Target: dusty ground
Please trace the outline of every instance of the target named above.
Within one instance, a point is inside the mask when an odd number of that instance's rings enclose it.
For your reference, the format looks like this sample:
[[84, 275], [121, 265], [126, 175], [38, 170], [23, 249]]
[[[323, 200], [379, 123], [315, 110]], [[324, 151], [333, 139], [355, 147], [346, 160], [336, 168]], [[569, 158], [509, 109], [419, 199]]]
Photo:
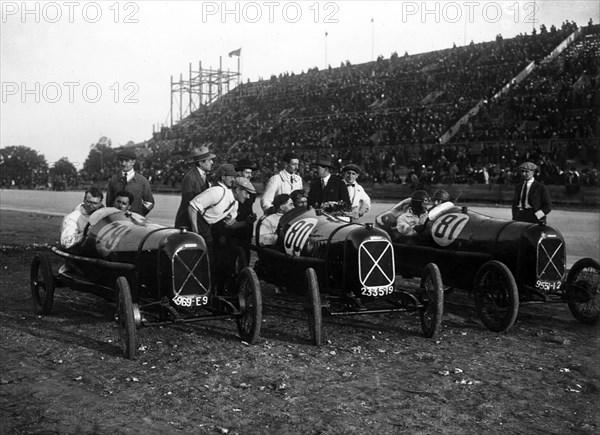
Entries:
[[[269, 288], [264, 288], [265, 308], [260, 343], [251, 347], [240, 342], [234, 320], [141, 330], [138, 357], [134, 362], [122, 358], [113, 317], [114, 306], [98, 297], [58, 288], [52, 316], [32, 315], [29, 285], [29, 266], [34, 253], [55, 240], [61, 218], [3, 211], [0, 223], [2, 250], [0, 288], [1, 349], [0, 370], [0, 434], [97, 433], [101, 434], [230, 433], [308, 433], [331, 434], [370, 433], [522, 433], [535, 434], [598, 433], [600, 429], [599, 329], [578, 324], [564, 305], [522, 306], [516, 324], [507, 335], [488, 332], [477, 320], [470, 299], [458, 291], [448, 296], [442, 332], [436, 341], [422, 338], [418, 316], [403, 314], [324, 319], [325, 344], [319, 348], [308, 344], [308, 328], [302, 311]], [[61, 262], [54, 257], [55, 272]]]

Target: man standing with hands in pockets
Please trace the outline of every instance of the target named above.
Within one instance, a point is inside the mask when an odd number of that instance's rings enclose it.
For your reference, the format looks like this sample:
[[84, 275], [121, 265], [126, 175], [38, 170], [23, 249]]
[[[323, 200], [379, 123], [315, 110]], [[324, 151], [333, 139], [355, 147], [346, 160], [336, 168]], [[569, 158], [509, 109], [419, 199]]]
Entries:
[[512, 208], [512, 214], [513, 220], [534, 223], [542, 225], [546, 225], [546, 217], [550, 212], [552, 208], [549, 193], [546, 186], [534, 179], [534, 173], [537, 167], [534, 163], [527, 162], [520, 165], [519, 169], [523, 182], [516, 185]]

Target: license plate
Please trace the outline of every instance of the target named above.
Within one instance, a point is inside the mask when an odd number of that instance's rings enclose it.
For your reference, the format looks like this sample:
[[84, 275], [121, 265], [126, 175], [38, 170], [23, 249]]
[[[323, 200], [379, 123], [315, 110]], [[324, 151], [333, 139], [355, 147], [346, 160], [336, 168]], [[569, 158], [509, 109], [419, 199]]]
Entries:
[[384, 296], [390, 294], [394, 292], [394, 288], [393, 284], [388, 286], [374, 287], [363, 287], [361, 290], [361, 294], [365, 296], [369, 296], [373, 297], [380, 296]]
[[208, 296], [178, 296], [172, 299], [175, 305], [185, 307], [193, 307], [206, 305], [208, 302]]
[[549, 281], [537, 280], [536, 284], [536, 288], [539, 289], [546, 291], [557, 291], [561, 289], [562, 282], [560, 281]]

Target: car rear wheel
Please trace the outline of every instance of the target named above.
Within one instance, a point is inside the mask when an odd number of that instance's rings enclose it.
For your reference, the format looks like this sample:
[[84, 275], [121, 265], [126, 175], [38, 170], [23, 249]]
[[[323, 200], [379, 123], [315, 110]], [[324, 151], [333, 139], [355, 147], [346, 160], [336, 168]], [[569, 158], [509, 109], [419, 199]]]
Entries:
[[241, 339], [250, 344], [255, 344], [259, 338], [262, 319], [262, 295], [259, 281], [254, 271], [250, 267], [245, 267], [240, 272], [237, 279], [238, 295], [240, 314], [236, 317], [236, 321]]
[[566, 296], [569, 309], [575, 318], [582, 323], [591, 325], [596, 324], [600, 316], [600, 265], [594, 260], [590, 258], [584, 258], [577, 261], [570, 270], [567, 276], [566, 285]]
[[322, 339], [322, 314], [320, 294], [319, 285], [317, 275], [313, 268], [308, 268], [305, 272], [305, 286], [306, 290], [305, 309], [307, 313], [311, 342], [317, 346], [321, 345]]
[[425, 306], [419, 311], [422, 329], [424, 336], [428, 338], [435, 338], [438, 334], [441, 328], [443, 313], [444, 302], [443, 285], [440, 271], [435, 263], [428, 263], [423, 272], [420, 285], [421, 290], [420, 295], [420, 301]]
[[498, 261], [488, 261], [478, 270], [475, 278], [474, 289], [475, 308], [481, 320], [488, 329], [495, 332], [506, 332], [514, 323], [517, 317], [519, 301], [518, 289], [514, 278], [511, 272], [506, 265]]
[[136, 332], [135, 311], [129, 284], [125, 277], [119, 276], [116, 281], [116, 288], [118, 292], [116, 318], [119, 334], [120, 343], [124, 356], [129, 359], [135, 359], [136, 355]]
[[52, 309], [54, 298], [55, 283], [51, 265], [48, 255], [45, 253], [39, 253], [33, 258], [30, 271], [30, 285], [32, 295], [34, 314], [49, 314]]

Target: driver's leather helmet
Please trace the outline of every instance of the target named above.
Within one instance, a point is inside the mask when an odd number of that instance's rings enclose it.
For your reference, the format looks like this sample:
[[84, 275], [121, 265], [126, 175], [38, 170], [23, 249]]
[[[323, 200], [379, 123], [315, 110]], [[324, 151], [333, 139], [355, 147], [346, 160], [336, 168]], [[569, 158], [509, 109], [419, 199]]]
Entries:
[[450, 194], [446, 191], [442, 189], [439, 189], [433, 194], [432, 199], [434, 203], [442, 203], [450, 201]]
[[412, 193], [411, 199], [411, 208], [413, 213], [419, 215], [425, 213], [426, 209], [424, 203], [431, 201], [429, 195], [425, 190], [417, 190]]

